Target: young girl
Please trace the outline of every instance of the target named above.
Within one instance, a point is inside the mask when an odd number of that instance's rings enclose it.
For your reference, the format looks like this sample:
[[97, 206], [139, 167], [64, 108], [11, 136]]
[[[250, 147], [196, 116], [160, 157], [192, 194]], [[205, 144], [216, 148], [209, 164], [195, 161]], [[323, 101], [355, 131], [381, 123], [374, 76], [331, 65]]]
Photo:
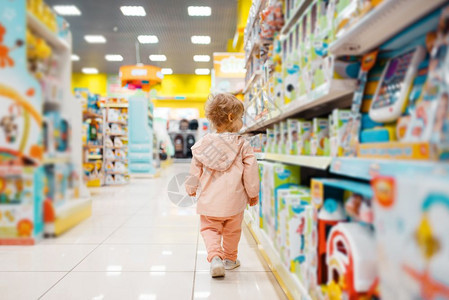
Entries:
[[237, 134], [243, 125], [242, 120], [244, 109], [242, 102], [232, 95], [228, 94], [218, 94], [210, 99], [206, 105], [206, 116], [210, 121], [217, 132], [206, 135], [192, 147], [193, 157], [190, 170], [190, 175], [185, 184], [189, 195], [194, 197], [198, 194], [197, 213], [201, 215], [201, 231], [208, 253], [207, 259], [211, 263], [210, 272], [212, 277], [221, 277], [225, 275], [225, 269], [230, 270], [241, 266], [237, 256], [244, 210], [248, 203], [252, 206], [258, 204], [259, 178], [257, 161], [250, 145], [243, 137]]

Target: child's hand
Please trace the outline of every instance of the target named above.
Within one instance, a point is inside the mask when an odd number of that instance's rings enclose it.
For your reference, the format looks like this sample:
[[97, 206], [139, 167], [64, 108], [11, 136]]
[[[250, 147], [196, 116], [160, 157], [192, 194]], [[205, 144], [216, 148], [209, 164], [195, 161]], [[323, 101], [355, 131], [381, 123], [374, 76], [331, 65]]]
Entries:
[[258, 197], [250, 198], [249, 201], [250, 206], [254, 206], [258, 203], [259, 197], [257, 196]]

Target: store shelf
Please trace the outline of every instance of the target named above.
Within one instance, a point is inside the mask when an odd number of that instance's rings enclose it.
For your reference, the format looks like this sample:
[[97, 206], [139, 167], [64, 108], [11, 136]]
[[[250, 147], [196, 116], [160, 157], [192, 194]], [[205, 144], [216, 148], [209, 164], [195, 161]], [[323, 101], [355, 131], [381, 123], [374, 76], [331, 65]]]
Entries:
[[128, 103], [107, 103], [103, 105], [103, 107], [108, 108], [128, 108]]
[[123, 172], [115, 171], [106, 171], [106, 174], [111, 175], [127, 175], [128, 173], [128, 171], [121, 171]]
[[245, 53], [245, 66], [249, 63], [252, 56], [253, 56], [253, 52], [261, 46], [259, 45], [261, 45], [259, 40], [255, 40], [252, 45], [251, 49], [247, 52], [250, 54], [246, 55]]
[[86, 157], [90, 160], [97, 160], [102, 159], [103, 156], [99, 154], [100, 155], [89, 155]]
[[101, 145], [85, 145], [82, 147], [90, 149], [100, 149], [104, 147]]
[[56, 49], [61, 50], [70, 50], [71, 47], [68, 42], [60, 38], [57, 34], [53, 32], [44, 24], [31, 13], [27, 11], [27, 24], [33, 33], [44, 39], [46, 41], [52, 46]]
[[332, 173], [365, 180], [370, 180], [374, 177], [379, 175], [392, 176], [400, 176], [406, 174], [425, 174], [430, 175], [432, 174], [444, 176], [449, 176], [449, 163], [445, 162], [422, 161], [404, 160], [371, 159], [358, 158], [341, 158], [334, 158], [329, 171]]
[[[254, 25], [256, 20], [260, 18], [260, 13], [262, 8], [265, 7], [266, 1], [268, 0], [260, 0], [259, 4], [256, 9], [256, 13], [254, 17], [246, 26], [246, 30], [252, 29]], [[247, 39], [244, 44], [244, 48], [245, 50], [248, 42], [248, 40]]]
[[259, 76], [261, 75], [261, 71], [259, 70], [255, 72], [254, 73], [250, 78], [246, 84], [244, 89], [243, 92], [244, 93], [246, 93], [248, 90]]
[[249, 212], [245, 211], [244, 219], [247, 226], [257, 243], [259, 249], [271, 270], [282, 288], [289, 299], [302, 299], [309, 300], [312, 298], [308, 295], [307, 291], [298, 278], [289, 271], [282, 262], [279, 254], [273, 245], [271, 240], [264, 231], [257, 226]]
[[355, 24], [345, 33], [330, 45], [329, 52], [335, 55], [361, 55], [373, 49], [406, 28], [420, 18], [443, 4], [445, 0], [391, 0], [387, 1], [383, 1], [375, 8]]
[[91, 112], [88, 111], [83, 113], [83, 119], [92, 119], [94, 118], [101, 119], [104, 117], [100, 114], [98, 114]]
[[324, 156], [313, 156], [291, 155], [279, 154], [269, 153], [265, 153], [265, 159], [268, 160], [285, 163], [295, 165], [312, 168], [325, 170], [329, 167], [332, 161], [332, 157]]
[[112, 136], [116, 136], [118, 137], [123, 136], [127, 136], [127, 133], [108, 133], [105, 135]]
[[277, 122], [293, 116], [304, 111], [312, 109], [317, 109], [322, 106], [326, 105], [327, 106], [332, 102], [339, 100], [353, 93], [356, 88], [356, 81], [351, 79], [351, 80], [344, 79], [346, 80], [333, 80], [328, 88], [319, 88], [312, 92], [309, 98], [304, 101], [296, 100], [288, 104], [278, 111], [275, 111], [269, 114], [267, 119], [262, 119], [251, 125], [244, 131], [241, 133], [247, 133], [261, 130]]
[[127, 122], [123, 121], [107, 121], [107, 123], [112, 124], [127, 125]]
[[68, 230], [72, 228], [84, 220], [91, 216], [92, 210], [92, 200], [89, 198], [81, 198], [77, 199], [72, 199], [66, 202], [62, 205], [55, 208], [56, 219], [54, 225], [54, 234], [57, 236]]
[[287, 20], [286, 21], [281, 31], [281, 34], [287, 34], [290, 30], [296, 23], [297, 20], [303, 15], [304, 11], [308, 8], [312, 1], [310, 0], [303, 0], [303, 1], [292, 14], [292, 16]]
[[45, 157], [43, 160], [43, 164], [47, 164], [45, 165], [52, 164], [60, 164], [67, 163], [71, 161], [71, 158], [69, 154], [65, 154], [63, 155], [59, 155], [52, 157]]
[[112, 159], [106, 158], [105, 160], [108, 162], [118, 162], [127, 163], [127, 160], [125, 159]]
[[123, 149], [128, 147], [125, 146], [106, 146], [106, 148], [111, 149]]

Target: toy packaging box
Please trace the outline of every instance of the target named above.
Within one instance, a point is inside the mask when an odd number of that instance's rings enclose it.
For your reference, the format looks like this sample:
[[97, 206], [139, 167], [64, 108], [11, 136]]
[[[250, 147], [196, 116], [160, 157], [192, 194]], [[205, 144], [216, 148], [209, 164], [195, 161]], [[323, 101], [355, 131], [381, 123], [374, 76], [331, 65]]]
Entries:
[[314, 118], [312, 122], [313, 128], [311, 142], [311, 155], [320, 156], [325, 155], [326, 144], [328, 144], [329, 134], [329, 120], [326, 118]]
[[375, 196], [374, 209], [380, 288], [382, 299], [449, 299], [449, 236], [447, 232], [449, 225], [449, 187], [447, 177], [402, 176], [397, 178], [382, 177], [374, 179], [372, 183]]
[[281, 128], [280, 124], [275, 124], [273, 125], [274, 141], [273, 149], [272, 153], [281, 153], [281, 142], [282, 138], [281, 133]]
[[267, 141], [266, 146], [266, 151], [264, 151], [268, 153], [272, 153], [274, 152], [273, 150], [275, 143], [275, 137], [274, 130], [272, 129], [267, 129], [266, 132], [266, 137]]
[[261, 202], [262, 210], [261, 208], [263, 223], [263, 228], [267, 233], [270, 238], [274, 241], [276, 239], [277, 223], [277, 191], [280, 189], [286, 189], [294, 186], [298, 186], [300, 181], [300, 168], [297, 166], [286, 165], [278, 163], [265, 162], [260, 162], [263, 166], [261, 185]]
[[347, 137], [350, 133], [351, 127], [348, 126], [348, 122], [351, 117], [351, 111], [347, 110], [335, 109], [330, 116], [330, 128], [329, 132], [330, 138], [330, 153], [333, 157], [337, 156], [341, 156], [343, 153], [343, 141], [347, 139]]
[[287, 143], [286, 150], [287, 148], [286, 154], [288, 154], [297, 155], [299, 151], [298, 152], [298, 147], [299, 135], [298, 137], [299, 131], [298, 133], [299, 123], [298, 125], [299, 120], [295, 119], [287, 119], [287, 126], [288, 130], [287, 135], [288, 133]]
[[304, 121], [302, 120], [297, 123], [298, 127], [298, 146], [297, 144], [298, 153], [296, 154], [303, 155], [310, 155], [311, 133], [312, 135], [312, 122], [310, 121]]
[[283, 154], [290, 154], [288, 150], [287, 151], [288, 141], [289, 130], [287, 121], [283, 121], [281, 122], [280, 123], [281, 141], [280, 143], [278, 153]]

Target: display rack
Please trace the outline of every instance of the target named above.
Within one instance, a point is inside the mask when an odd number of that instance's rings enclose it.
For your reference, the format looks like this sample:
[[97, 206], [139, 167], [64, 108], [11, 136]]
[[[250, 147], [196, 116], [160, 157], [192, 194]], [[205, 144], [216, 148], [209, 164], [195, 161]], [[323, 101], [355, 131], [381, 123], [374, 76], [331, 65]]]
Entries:
[[[436, 257], [423, 258], [422, 252], [410, 254], [413, 249], [423, 249], [417, 238], [423, 238], [425, 225], [430, 224], [431, 236], [441, 242], [448, 239], [435, 231], [445, 228], [442, 221], [428, 212], [431, 201], [446, 202], [434, 210], [442, 213], [449, 199], [449, 190], [443, 183], [449, 178], [448, 147], [447, 141], [449, 115], [445, 66], [449, 56], [447, 27], [449, 8], [443, 0], [420, 1], [412, 0], [356, 1], [290, 0], [284, 2], [285, 23], [277, 36], [266, 60], [252, 65], [259, 42], [251, 36], [261, 25], [251, 17], [248, 21], [246, 48], [248, 73], [245, 89], [245, 111], [244, 126], [239, 133], [251, 135], [250, 140], [258, 160], [261, 182], [260, 203], [245, 212], [245, 220], [269, 265], [288, 297], [292, 299], [371, 299], [394, 298], [398, 296], [426, 298], [429, 284], [438, 283], [438, 295], [447, 297], [449, 284], [442, 274], [438, 274], [429, 266], [441, 263]], [[395, 97], [381, 89], [389, 84], [382, 74], [404, 75], [397, 70], [388, 74], [385, 65], [394, 62], [403, 62], [409, 74], [409, 89], [404, 93], [407, 108], [394, 115], [393, 107], [381, 118], [372, 114], [372, 110], [389, 105], [386, 101]], [[415, 288], [400, 285], [399, 276], [413, 283]], [[413, 54], [414, 62], [401, 59], [406, 50]], [[421, 61], [422, 49], [418, 45], [427, 50], [427, 57]], [[382, 263], [375, 251], [382, 251]], [[412, 268], [405, 270], [402, 264], [411, 264]]]
[[128, 103], [126, 99], [121, 99], [119, 104], [117, 99], [110, 99], [103, 105], [104, 109], [105, 139], [104, 142], [104, 160], [103, 167], [105, 179], [104, 180], [105, 185], [121, 185], [129, 183], [128, 156]]
[[341, 36], [336, 39], [329, 47], [329, 51], [336, 55], [361, 55], [366, 53], [377, 47], [414, 22], [443, 4], [446, 0], [428, 0], [424, 1], [418, 0], [391, 0], [387, 1], [382, 1], [379, 5], [360, 20]]

